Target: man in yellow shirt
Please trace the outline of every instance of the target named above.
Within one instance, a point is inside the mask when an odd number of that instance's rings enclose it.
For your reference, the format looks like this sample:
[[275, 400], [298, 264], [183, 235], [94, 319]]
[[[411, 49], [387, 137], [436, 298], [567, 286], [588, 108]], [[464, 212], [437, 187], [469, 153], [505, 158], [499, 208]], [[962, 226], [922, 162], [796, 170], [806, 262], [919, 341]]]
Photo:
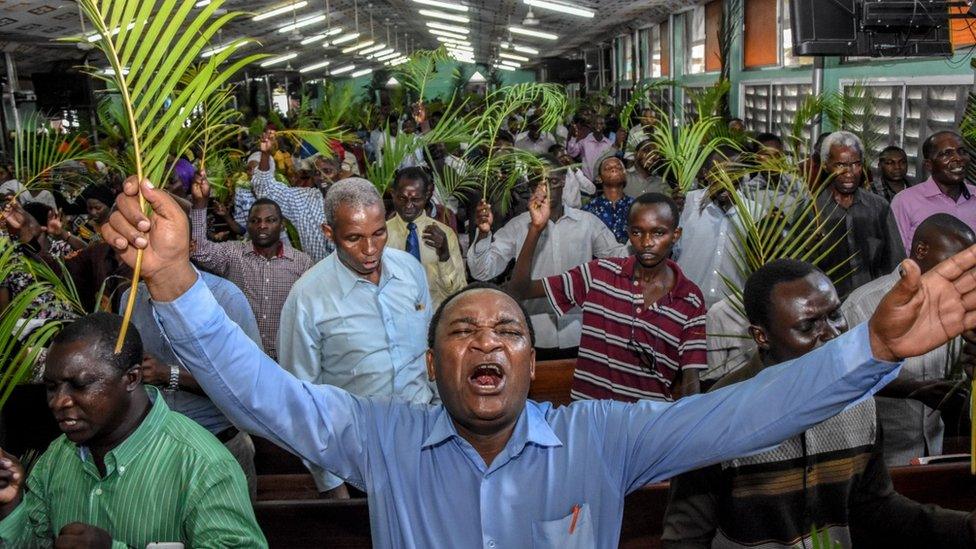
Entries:
[[448, 226], [431, 218], [425, 210], [433, 188], [433, 184], [427, 172], [420, 168], [412, 167], [400, 170], [395, 179], [392, 191], [395, 214], [387, 221], [388, 239], [387, 246], [408, 252], [420, 261], [426, 271], [432, 303], [435, 307], [448, 296], [466, 286], [465, 268], [456, 233]]

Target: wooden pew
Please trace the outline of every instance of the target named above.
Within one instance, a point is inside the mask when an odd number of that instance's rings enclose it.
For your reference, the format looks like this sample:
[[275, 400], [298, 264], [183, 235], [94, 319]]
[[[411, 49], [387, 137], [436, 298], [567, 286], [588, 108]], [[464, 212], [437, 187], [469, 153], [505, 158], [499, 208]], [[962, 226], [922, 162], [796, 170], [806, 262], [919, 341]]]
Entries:
[[571, 402], [570, 392], [575, 366], [575, 359], [566, 359], [562, 360], [542, 361], [536, 362], [535, 378], [530, 386], [529, 395], [530, 399], [542, 402], [547, 401], [551, 402], [555, 405], [566, 405]]
[[[314, 483], [309, 475], [265, 475], [258, 478], [258, 502], [254, 505], [259, 522], [272, 547], [287, 547], [291, 548], [324, 546], [345, 547], [370, 547], [368, 507], [365, 499], [338, 501], [307, 499], [316, 496]], [[918, 502], [936, 504], [947, 508], [968, 511], [976, 509], [976, 479], [970, 475], [968, 463], [892, 468], [891, 475], [896, 491]], [[659, 548], [663, 519], [667, 503], [668, 483], [659, 483], [648, 486], [629, 495], [626, 499], [621, 531], [620, 548]], [[269, 498], [283, 499], [279, 501], [263, 501]]]

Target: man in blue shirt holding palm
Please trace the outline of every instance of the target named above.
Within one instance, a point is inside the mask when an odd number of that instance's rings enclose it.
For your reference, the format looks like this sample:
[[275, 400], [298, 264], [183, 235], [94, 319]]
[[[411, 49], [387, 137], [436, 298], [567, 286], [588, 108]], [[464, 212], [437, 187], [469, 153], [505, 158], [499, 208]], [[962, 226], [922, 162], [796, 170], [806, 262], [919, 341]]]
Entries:
[[737, 386], [668, 403], [588, 401], [558, 408], [525, 400], [535, 371], [531, 332], [520, 306], [503, 292], [487, 288], [469, 289], [445, 301], [432, 319], [426, 357], [429, 376], [436, 381], [443, 405], [413, 405], [391, 400], [356, 397], [340, 389], [298, 381], [278, 367], [225, 316], [188, 262], [186, 217], [171, 198], [144, 181], [140, 189], [155, 211], [151, 221], [139, 211], [136, 181], [130, 177], [102, 234], [128, 264], [134, 264], [137, 247], [144, 249], [143, 272], [160, 323], [181, 358], [221, 409], [238, 424], [352, 481], [362, 482], [370, 493], [372, 540], [376, 547], [508, 547], [532, 544], [544, 547], [615, 547], [619, 538], [624, 496], [642, 485], [700, 467], [766, 449], [864, 399], [897, 376], [900, 358], [924, 353], [976, 324], [976, 247], [964, 251], [921, 277], [916, 264], [904, 262], [904, 276], [880, 305], [873, 319], [801, 358], [778, 365]]

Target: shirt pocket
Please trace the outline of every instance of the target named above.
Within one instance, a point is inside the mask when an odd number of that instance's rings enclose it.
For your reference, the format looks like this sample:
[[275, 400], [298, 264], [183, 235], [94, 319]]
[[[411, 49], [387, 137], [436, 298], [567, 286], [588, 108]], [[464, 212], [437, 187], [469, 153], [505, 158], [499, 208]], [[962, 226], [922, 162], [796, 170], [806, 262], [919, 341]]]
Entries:
[[557, 549], [590, 549], [596, 546], [594, 529], [588, 504], [581, 504], [575, 525], [573, 525], [574, 514], [572, 513], [560, 519], [549, 521], [538, 521], [533, 523], [532, 530], [533, 548]]

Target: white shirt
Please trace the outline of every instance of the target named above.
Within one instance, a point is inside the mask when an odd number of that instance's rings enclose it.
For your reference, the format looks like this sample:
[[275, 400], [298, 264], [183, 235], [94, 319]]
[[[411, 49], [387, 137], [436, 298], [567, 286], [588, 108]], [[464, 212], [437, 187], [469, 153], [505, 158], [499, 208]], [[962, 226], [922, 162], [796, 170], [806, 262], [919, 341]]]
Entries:
[[[919, 401], [911, 399], [876, 397], [878, 419], [883, 428], [885, 461], [888, 466], [908, 465], [912, 458], [928, 455], [938, 455], [942, 453], [944, 426], [940, 412], [935, 412]], [[900, 278], [898, 270], [868, 283], [854, 290], [842, 304], [842, 311], [850, 326], [867, 321], [875, 311], [881, 300]], [[959, 337], [924, 355], [905, 359], [898, 378], [936, 382], [944, 380], [950, 357], [955, 360], [962, 345]]]
[[[679, 224], [683, 231], [677, 256], [677, 261], [685, 275], [701, 289], [708, 308], [727, 296], [728, 292], [723, 275], [741, 288], [745, 281], [737, 265], [736, 257], [739, 253], [737, 246], [741, 221], [735, 205], [727, 212], [708, 198], [707, 189], [698, 189], [688, 193]], [[741, 198], [755, 219], [760, 218], [762, 210], [759, 205], [745, 198]]]
[[596, 194], [596, 188], [593, 182], [583, 174], [581, 170], [577, 168], [570, 168], [567, 171], [563, 193], [563, 202], [565, 206], [578, 209], [582, 207], [582, 192], [591, 195]]
[[529, 136], [529, 132], [526, 131], [519, 134], [516, 138], [514, 145], [515, 148], [531, 152], [539, 155], [548, 154], [550, 147], [556, 144], [555, 139], [551, 133], [547, 132], [541, 132], [538, 140], [532, 140]]
[[[531, 277], [535, 279], [561, 274], [594, 258], [624, 257], [629, 254], [628, 246], [617, 242], [613, 234], [601, 220], [588, 212], [565, 206], [563, 215], [555, 224], [550, 220], [546, 229], [540, 237], [533, 262]], [[524, 243], [530, 223], [530, 214], [526, 212], [513, 218], [496, 233], [478, 241], [469, 250], [467, 261], [472, 277], [478, 280], [489, 280], [501, 274], [511, 260], [516, 259]], [[569, 348], [579, 346], [582, 314], [578, 309], [560, 317], [549, 306], [545, 298], [525, 301], [536, 335], [536, 346], [542, 348]]]

